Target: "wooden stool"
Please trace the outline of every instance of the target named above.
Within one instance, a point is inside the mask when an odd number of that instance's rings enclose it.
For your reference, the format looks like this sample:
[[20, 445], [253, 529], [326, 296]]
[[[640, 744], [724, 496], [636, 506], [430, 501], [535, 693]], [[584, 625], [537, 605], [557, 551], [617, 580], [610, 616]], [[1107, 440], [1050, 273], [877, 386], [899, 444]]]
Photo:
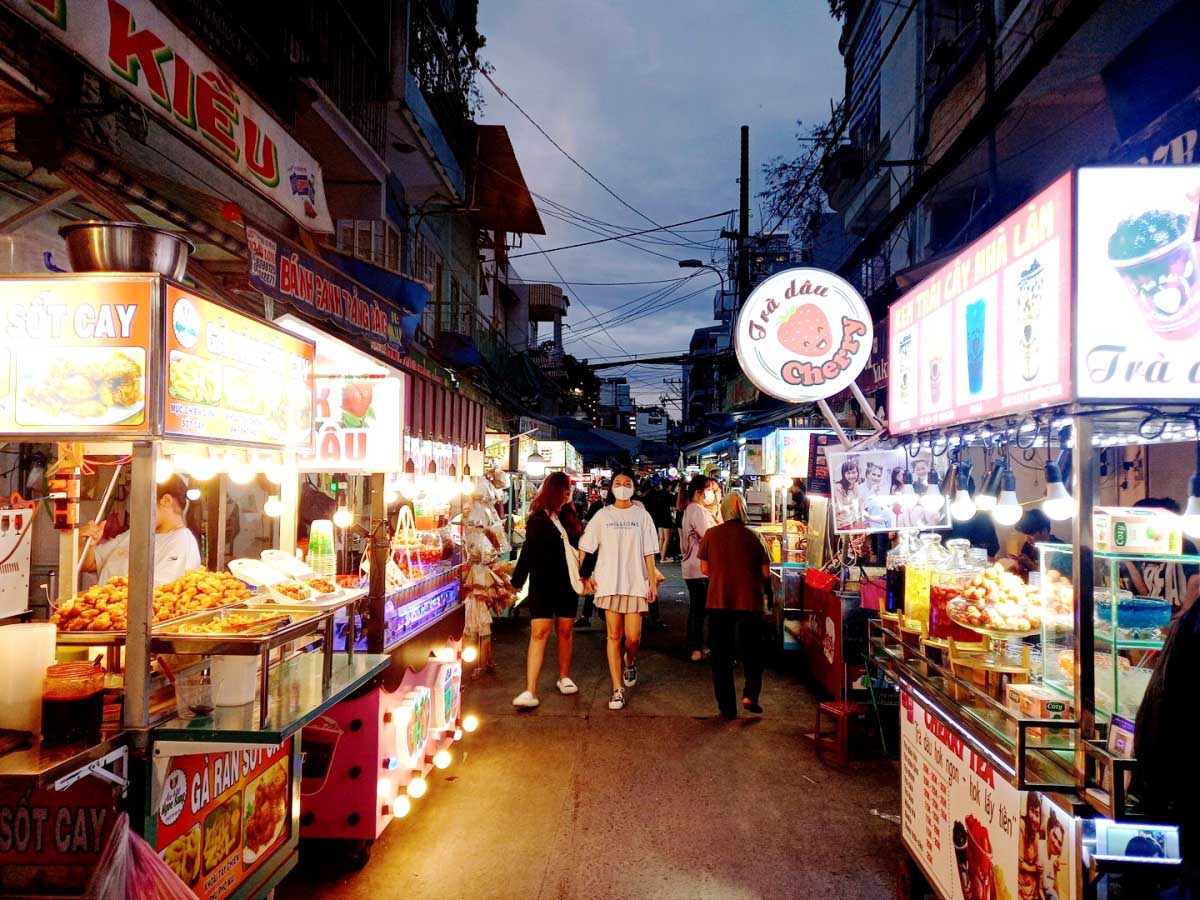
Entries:
[[[858, 723], [864, 732], [870, 729], [869, 720], [871, 709], [868, 705], [847, 701], [829, 701], [818, 704], [814, 734], [818, 756], [824, 751], [833, 751], [834, 761], [839, 767], [847, 765], [850, 758], [849, 742], [852, 725]], [[825, 730], [822, 723], [825, 716], [831, 720], [832, 730]]]

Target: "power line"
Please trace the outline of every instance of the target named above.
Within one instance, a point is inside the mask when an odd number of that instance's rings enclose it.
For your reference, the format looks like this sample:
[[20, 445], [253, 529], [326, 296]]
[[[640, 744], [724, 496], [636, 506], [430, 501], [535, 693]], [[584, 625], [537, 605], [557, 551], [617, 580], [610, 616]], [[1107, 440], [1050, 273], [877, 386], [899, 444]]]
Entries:
[[[509, 260], [530, 256], [546, 254], [563, 250], [574, 249], [606, 242], [664, 230], [676, 226], [658, 226], [654, 228], [628, 234], [612, 236], [595, 240], [556, 247], [538, 251], [512, 255], [507, 256]], [[674, 224], [679, 225], [690, 224], [727, 215], [729, 210], [687, 220]]]
[[[594, 316], [590, 308], [577, 291], [573, 289], [573, 286], [566, 282], [565, 278], [553, 261], [547, 255], [546, 261], [566, 286], [571, 287], [575, 298], [585, 310]], [[610, 343], [619, 351], [623, 349], [615, 340], [605, 327], [601, 326]], [[531, 240], [541, 249], [535, 237], [530, 235]], [[594, 348], [596, 346], [589, 341], [588, 344]]]

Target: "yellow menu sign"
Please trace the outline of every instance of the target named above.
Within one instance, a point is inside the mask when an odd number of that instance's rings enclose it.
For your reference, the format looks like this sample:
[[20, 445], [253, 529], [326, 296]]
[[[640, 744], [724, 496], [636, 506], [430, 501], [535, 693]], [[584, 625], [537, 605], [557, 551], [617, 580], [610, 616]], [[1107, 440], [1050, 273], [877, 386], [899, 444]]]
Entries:
[[118, 432], [133, 435], [151, 432], [153, 426], [147, 376], [157, 279], [151, 277], [98, 275], [85, 278], [19, 278], [0, 281], [0, 433], [68, 435]]
[[168, 284], [166, 288], [165, 321], [167, 360], [165, 431], [166, 436], [213, 439], [269, 446], [304, 448], [312, 445], [314, 344], [301, 338]]

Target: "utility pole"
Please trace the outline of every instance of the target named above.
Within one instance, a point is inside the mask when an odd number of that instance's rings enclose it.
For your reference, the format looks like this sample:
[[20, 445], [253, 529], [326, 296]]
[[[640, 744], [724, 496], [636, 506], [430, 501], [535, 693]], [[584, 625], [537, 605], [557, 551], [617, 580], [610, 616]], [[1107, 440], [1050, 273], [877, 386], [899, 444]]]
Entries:
[[749, 222], [749, 126], [743, 125], [740, 132], [740, 167], [739, 192], [740, 196], [739, 223], [737, 245], [737, 275], [738, 309], [744, 304], [750, 293], [749, 263], [748, 254]]

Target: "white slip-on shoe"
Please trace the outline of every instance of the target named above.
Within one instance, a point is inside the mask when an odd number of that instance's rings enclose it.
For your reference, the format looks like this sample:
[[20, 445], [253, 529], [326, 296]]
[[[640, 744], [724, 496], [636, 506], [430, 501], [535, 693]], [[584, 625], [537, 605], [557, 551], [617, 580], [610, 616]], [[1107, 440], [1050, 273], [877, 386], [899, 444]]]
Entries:
[[540, 703], [539, 699], [530, 692], [526, 690], [513, 699], [512, 706], [522, 709], [532, 709], [538, 707]]
[[578, 693], [578, 687], [569, 676], [556, 681], [556, 686], [562, 695], [572, 695]]

